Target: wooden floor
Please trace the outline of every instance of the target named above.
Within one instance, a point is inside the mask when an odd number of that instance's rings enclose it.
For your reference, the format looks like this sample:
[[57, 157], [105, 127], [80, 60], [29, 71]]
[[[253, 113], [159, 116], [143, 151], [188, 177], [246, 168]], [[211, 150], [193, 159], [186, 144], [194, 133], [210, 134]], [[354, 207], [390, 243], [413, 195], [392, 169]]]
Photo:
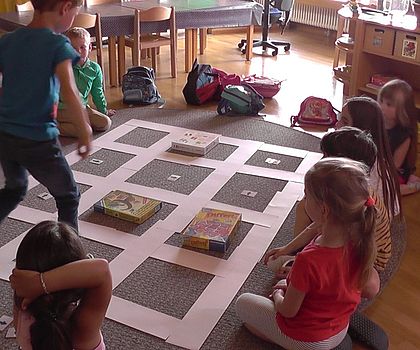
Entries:
[[[247, 62], [236, 46], [242, 35], [236, 33], [209, 35], [208, 46], [205, 54], [199, 57], [199, 61], [235, 74], [260, 74], [285, 80], [279, 94], [265, 105], [266, 121], [278, 123], [289, 126], [291, 115], [298, 113], [300, 102], [310, 94], [330, 99], [336, 108], [340, 108], [342, 103], [342, 85], [332, 78], [333, 43], [335, 38], [335, 32], [328, 33], [321, 30], [300, 27], [288, 30], [282, 37], [277, 33], [272, 34], [273, 38], [290, 40], [293, 45], [289, 54], [281, 54], [275, 58], [270, 55], [255, 54], [252, 62]], [[420, 193], [403, 198], [403, 208], [408, 226], [408, 237], [407, 250], [398, 273], [372, 306], [366, 312], [369, 317], [385, 329], [390, 339], [390, 349], [411, 350], [420, 349], [420, 276], [419, 272], [420, 260], [420, 217], [417, 212], [420, 208]], [[160, 92], [166, 102], [163, 108], [178, 109], [191, 109], [198, 108], [216, 110], [215, 104], [198, 107], [187, 106], [181, 93], [187, 76], [183, 71], [184, 65], [184, 52], [183, 41], [179, 39], [178, 56], [178, 77], [174, 79], [170, 78], [169, 53], [164, 48], [158, 58], [157, 83]], [[106, 92], [110, 107], [115, 109], [126, 108], [121, 102], [120, 88], [108, 88]], [[311, 131], [321, 137], [324, 131]], [[353, 349], [366, 349], [362, 346], [355, 345]], [[151, 65], [146, 60], [143, 65]], [[420, 169], [420, 161], [416, 168]], [[129, 50], [126, 57], [130, 57]]]

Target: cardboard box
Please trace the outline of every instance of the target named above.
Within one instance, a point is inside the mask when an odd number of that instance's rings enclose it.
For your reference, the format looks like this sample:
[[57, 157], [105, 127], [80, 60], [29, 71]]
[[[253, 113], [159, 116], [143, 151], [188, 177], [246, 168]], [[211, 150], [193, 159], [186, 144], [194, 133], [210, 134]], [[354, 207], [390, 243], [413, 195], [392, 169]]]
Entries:
[[224, 252], [226, 251], [232, 238], [236, 231], [241, 221], [241, 214], [237, 213], [213, 209], [203, 207], [181, 234], [185, 235], [183, 245], [208, 250]]
[[102, 213], [128, 221], [141, 224], [162, 208], [162, 202], [122, 191], [116, 190], [109, 193], [101, 200], [94, 205], [94, 211]]
[[185, 132], [183, 136], [173, 141], [171, 146], [173, 150], [179, 151], [201, 155], [205, 155], [205, 154], [219, 143], [219, 135], [197, 131], [189, 131]]

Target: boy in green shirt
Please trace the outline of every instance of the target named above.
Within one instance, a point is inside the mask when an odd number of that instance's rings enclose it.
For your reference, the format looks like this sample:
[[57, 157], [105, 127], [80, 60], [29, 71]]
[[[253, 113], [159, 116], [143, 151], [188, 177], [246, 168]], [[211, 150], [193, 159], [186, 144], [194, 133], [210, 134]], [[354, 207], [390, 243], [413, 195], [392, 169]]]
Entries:
[[[82, 105], [86, 108], [91, 126], [93, 131], [105, 131], [109, 129], [111, 125], [111, 119], [108, 117], [115, 114], [115, 110], [107, 109], [107, 104], [103, 88], [103, 77], [101, 67], [95, 62], [91, 61], [88, 57], [92, 47], [89, 32], [83, 28], [73, 27], [66, 34], [70, 40], [73, 47], [80, 55], [80, 60], [77, 65], [73, 66], [73, 71], [76, 84], [80, 93]], [[76, 137], [77, 133], [76, 127], [72, 122], [72, 116], [64, 104], [60, 102], [57, 117], [58, 127], [62, 136]], [[91, 108], [88, 104], [88, 98], [90, 94], [97, 110]]]

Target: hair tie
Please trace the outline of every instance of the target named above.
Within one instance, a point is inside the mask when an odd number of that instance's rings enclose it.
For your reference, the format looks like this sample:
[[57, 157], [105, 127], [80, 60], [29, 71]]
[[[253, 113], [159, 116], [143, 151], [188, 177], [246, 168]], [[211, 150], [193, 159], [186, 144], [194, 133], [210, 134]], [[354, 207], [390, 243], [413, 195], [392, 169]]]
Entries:
[[366, 208], [367, 207], [370, 207], [375, 206], [375, 201], [373, 197], [369, 196], [365, 203]]

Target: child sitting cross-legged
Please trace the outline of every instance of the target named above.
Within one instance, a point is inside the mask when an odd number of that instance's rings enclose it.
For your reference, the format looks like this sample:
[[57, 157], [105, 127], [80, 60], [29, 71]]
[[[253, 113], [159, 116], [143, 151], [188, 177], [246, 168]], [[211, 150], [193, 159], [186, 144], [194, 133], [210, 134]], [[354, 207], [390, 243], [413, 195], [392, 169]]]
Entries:
[[284, 282], [277, 285], [273, 292], [268, 298], [249, 293], [242, 294], [236, 301], [236, 309], [238, 316], [249, 330], [257, 336], [288, 349], [332, 349], [342, 342], [346, 335], [350, 317], [359, 303], [362, 296], [369, 297], [375, 296], [379, 289], [379, 277], [373, 266], [375, 255], [374, 232], [376, 220], [374, 201], [370, 196], [367, 178], [367, 170], [365, 164], [345, 158], [324, 158], [314, 165], [305, 175], [306, 211], [317, 227], [317, 235], [297, 256], [289, 274]]
[[50, 350], [54, 349], [67, 350], [77, 349], [92, 350], [106, 350], [101, 332], [101, 328], [112, 293], [112, 282], [108, 262], [102, 259], [88, 259], [82, 245], [80, 239], [72, 228], [66, 224], [52, 221], [45, 221], [38, 224], [29, 231], [23, 239], [18, 248], [16, 259], [16, 266], [10, 277], [11, 285], [15, 292], [14, 315], [14, 322], [18, 344], [22, 350]]
[[[92, 130], [102, 132], [108, 130], [111, 125], [111, 120], [109, 117], [115, 115], [115, 110], [111, 109], [107, 109], [107, 102], [104, 94], [103, 83], [103, 76], [101, 68], [96, 62], [90, 60], [88, 56], [92, 48], [89, 32], [83, 28], [73, 27], [66, 34], [70, 40], [73, 47], [80, 55], [80, 61], [73, 67], [73, 71], [76, 84], [80, 94], [82, 104], [86, 109]], [[58, 127], [62, 136], [76, 137], [77, 133], [76, 127], [72, 122], [73, 117], [64, 104], [60, 103], [58, 109], [57, 121], [59, 122]], [[91, 108], [88, 103], [89, 94], [91, 95], [93, 102], [97, 109]]]

